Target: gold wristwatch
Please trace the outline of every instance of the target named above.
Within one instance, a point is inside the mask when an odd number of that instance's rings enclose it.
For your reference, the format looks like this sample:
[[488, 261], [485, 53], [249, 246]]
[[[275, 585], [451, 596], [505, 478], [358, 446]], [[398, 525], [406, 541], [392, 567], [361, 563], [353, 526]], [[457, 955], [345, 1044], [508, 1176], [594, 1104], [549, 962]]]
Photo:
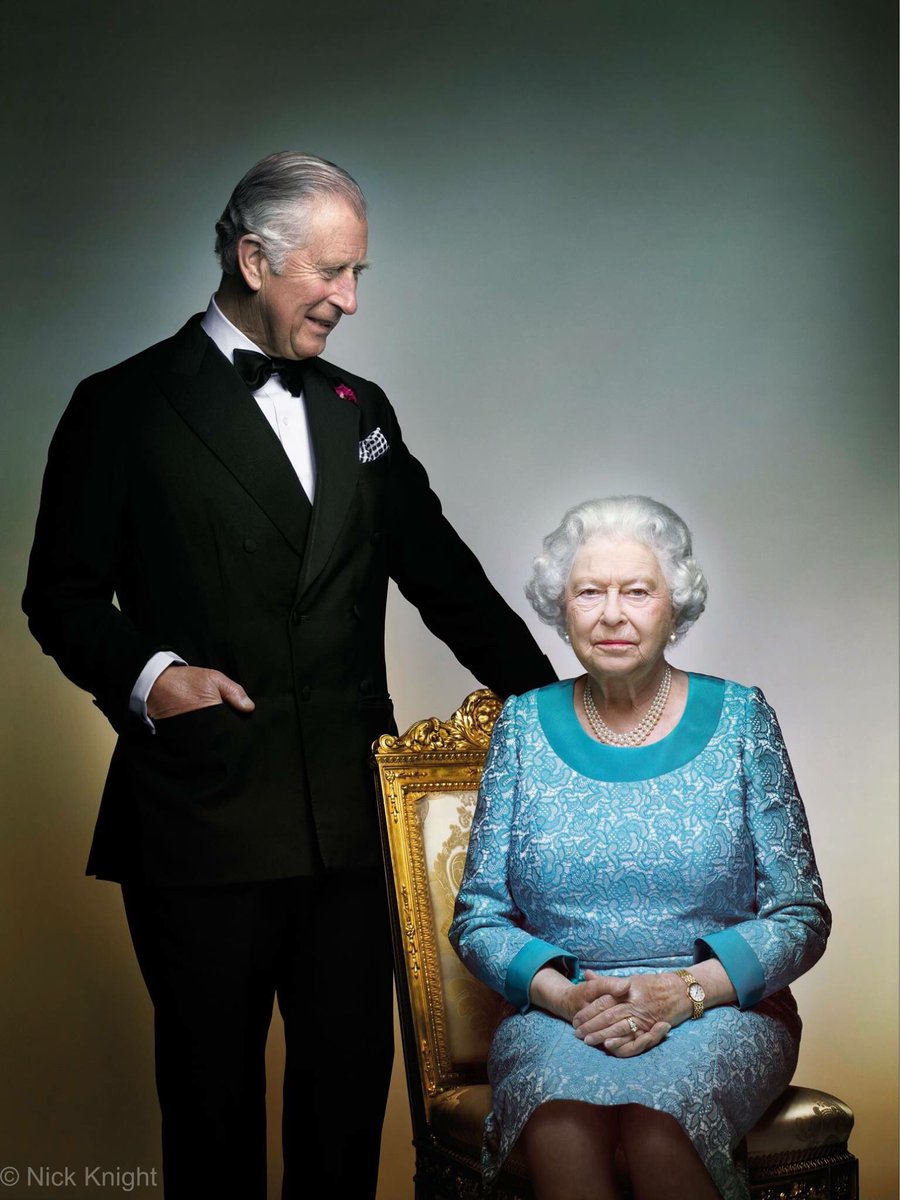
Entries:
[[673, 972], [682, 978], [687, 986], [688, 994], [693, 1006], [691, 1019], [700, 1019], [704, 1013], [704, 1003], [706, 996], [704, 988], [687, 969], [677, 969]]

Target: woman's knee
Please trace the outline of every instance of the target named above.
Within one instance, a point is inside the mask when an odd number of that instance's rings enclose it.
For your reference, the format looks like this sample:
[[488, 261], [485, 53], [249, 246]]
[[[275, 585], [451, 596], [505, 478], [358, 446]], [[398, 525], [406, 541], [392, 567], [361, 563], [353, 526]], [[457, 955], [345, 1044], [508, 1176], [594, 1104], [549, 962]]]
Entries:
[[614, 1111], [575, 1101], [547, 1101], [533, 1113], [523, 1132], [524, 1149], [529, 1162], [536, 1196], [553, 1200], [598, 1200], [616, 1195], [613, 1158], [617, 1137], [617, 1122]]
[[629, 1148], [644, 1154], [662, 1154], [676, 1152], [690, 1146], [690, 1140], [677, 1120], [669, 1114], [643, 1106], [634, 1104], [623, 1106], [619, 1111], [619, 1129], [621, 1144], [627, 1157]]
[[690, 1195], [700, 1200], [713, 1200], [720, 1195], [692, 1142], [677, 1120], [668, 1114], [636, 1105], [621, 1108], [620, 1125], [621, 1144], [634, 1195], [645, 1200], [669, 1200], [671, 1196]]
[[561, 1140], [574, 1141], [586, 1140], [598, 1148], [603, 1150], [614, 1148], [618, 1138], [618, 1110], [576, 1101], [554, 1100], [540, 1105], [530, 1117], [525, 1127], [524, 1133], [526, 1144], [534, 1145], [548, 1138], [558, 1145]]
[[619, 1111], [619, 1140], [626, 1158], [630, 1159], [638, 1153], [644, 1160], [656, 1158], [662, 1160], [681, 1157], [684, 1153], [694, 1151], [689, 1137], [675, 1118], [666, 1112], [646, 1108], [641, 1104], [626, 1104]]

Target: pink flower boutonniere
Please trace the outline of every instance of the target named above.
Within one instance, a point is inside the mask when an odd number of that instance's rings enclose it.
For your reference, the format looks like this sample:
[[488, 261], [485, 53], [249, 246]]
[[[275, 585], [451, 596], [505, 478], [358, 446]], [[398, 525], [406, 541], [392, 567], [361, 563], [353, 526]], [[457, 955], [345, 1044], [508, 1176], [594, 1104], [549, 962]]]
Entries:
[[356, 394], [349, 386], [342, 382], [337, 382], [334, 386], [334, 391], [337, 396], [342, 399], [350, 402], [358, 406], [358, 402]]

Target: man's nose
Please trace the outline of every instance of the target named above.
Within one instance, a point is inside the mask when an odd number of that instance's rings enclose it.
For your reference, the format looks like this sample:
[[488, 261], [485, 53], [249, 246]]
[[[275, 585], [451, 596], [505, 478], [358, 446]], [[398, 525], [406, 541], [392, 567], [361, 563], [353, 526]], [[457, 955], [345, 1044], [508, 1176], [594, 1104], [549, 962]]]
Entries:
[[349, 272], [338, 277], [335, 283], [331, 298], [332, 302], [346, 315], [353, 315], [356, 311], [358, 306], [357, 295], [358, 281], [357, 276]]

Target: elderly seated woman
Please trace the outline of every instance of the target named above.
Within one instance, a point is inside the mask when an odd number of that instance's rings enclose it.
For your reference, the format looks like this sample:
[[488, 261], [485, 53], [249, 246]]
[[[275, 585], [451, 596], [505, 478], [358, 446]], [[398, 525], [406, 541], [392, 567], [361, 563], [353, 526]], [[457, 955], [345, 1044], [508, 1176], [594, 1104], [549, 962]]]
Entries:
[[513, 1006], [495, 1033], [488, 1062], [494, 1105], [485, 1127], [484, 1174], [490, 1180], [521, 1136], [539, 1200], [618, 1197], [615, 1150], [620, 1147], [636, 1200], [748, 1196], [748, 1183], [734, 1148], [790, 1080], [796, 1064], [801, 1024], [788, 985], [822, 955], [830, 926], [805, 815], [775, 715], [758, 689], [670, 667], [664, 656], [704, 610], [707, 587], [684, 523], [670, 508], [645, 497], [617, 497], [580, 504], [546, 539], [526, 592], [538, 614], [569, 642], [586, 674], [507, 701], [494, 729], [450, 938], [467, 967]]

